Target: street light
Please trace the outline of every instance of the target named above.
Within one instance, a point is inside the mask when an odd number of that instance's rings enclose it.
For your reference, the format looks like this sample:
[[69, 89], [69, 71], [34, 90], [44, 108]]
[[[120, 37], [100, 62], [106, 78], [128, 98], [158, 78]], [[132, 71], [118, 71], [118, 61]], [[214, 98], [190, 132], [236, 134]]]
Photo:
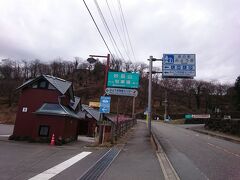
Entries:
[[[101, 58], [107, 58], [107, 64], [105, 68], [104, 86], [103, 89], [103, 96], [105, 93], [107, 81], [108, 72], [109, 68], [110, 58], [110, 54], [107, 54], [107, 56], [95, 55], [88, 55], [90, 56], [87, 60], [90, 64], [93, 63], [94, 63], [98, 60], [94, 59], [94, 57]], [[105, 130], [105, 126], [104, 124], [102, 128], [102, 125], [100, 125], [99, 140], [99, 144], [100, 142], [103, 143], [104, 139]], [[102, 121], [103, 117], [103, 116], [100, 112], [100, 121]]]
[[[149, 62], [149, 79], [148, 94], [148, 122], [149, 134], [151, 137], [151, 127], [152, 111], [152, 104], [151, 106], [152, 102], [152, 78], [153, 70], [152, 72], [153, 61], [162, 61], [162, 59], [157, 59], [152, 57], [154, 56], [150, 56], [149, 60], [148, 58]], [[153, 72], [156, 73], [163, 73], [161, 72]]]
[[97, 55], [88, 55], [90, 56], [87, 60], [90, 64], [92, 61], [92, 63], [96, 62], [96, 58], [95, 60], [94, 57], [103, 58], [107, 58], [107, 64], [105, 68], [105, 71], [104, 84], [103, 94], [105, 94], [105, 92], [107, 81], [108, 72], [109, 68], [110, 60], [110, 54], [107, 54], [107, 56]]

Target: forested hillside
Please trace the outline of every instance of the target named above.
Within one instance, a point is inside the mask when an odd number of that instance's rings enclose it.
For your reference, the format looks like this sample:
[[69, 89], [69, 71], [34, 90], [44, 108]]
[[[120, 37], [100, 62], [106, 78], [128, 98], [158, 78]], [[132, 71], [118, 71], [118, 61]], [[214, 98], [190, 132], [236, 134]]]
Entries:
[[[0, 62], [0, 121], [5, 122], [14, 122], [14, 115], [16, 111], [19, 94], [15, 89], [25, 81], [43, 74], [47, 74], [59, 77], [74, 82], [74, 87], [75, 95], [81, 97], [83, 103], [87, 104], [91, 101], [99, 101], [99, 97], [103, 94], [103, 89], [105, 64], [99, 61], [94, 62], [94, 63], [76, 58], [72, 61], [65, 61], [59, 58], [47, 63], [39, 60], [29, 61], [24, 60], [20, 61], [14, 61], [10, 59], [5, 59]], [[237, 79], [235, 85], [226, 84], [222, 84], [216, 81], [204, 81], [184, 79], [180, 80], [176, 79], [162, 79], [160, 74], [153, 74], [153, 114], [163, 115], [164, 110], [163, 102], [167, 97], [169, 114], [177, 117], [177, 114], [194, 113], [213, 113], [217, 111], [224, 113], [230, 113], [239, 110], [240, 91], [239, 90], [240, 78]], [[140, 81], [139, 94], [136, 100], [136, 112], [141, 113], [147, 108], [148, 82], [148, 67], [146, 64], [140, 63], [125, 62], [120, 60], [112, 60], [110, 64], [110, 71], [134, 71], [140, 73]], [[128, 97], [120, 97], [120, 113], [131, 114], [132, 102], [132, 98]], [[112, 112], [116, 112], [116, 105], [117, 101], [116, 97], [112, 97], [111, 110]]]

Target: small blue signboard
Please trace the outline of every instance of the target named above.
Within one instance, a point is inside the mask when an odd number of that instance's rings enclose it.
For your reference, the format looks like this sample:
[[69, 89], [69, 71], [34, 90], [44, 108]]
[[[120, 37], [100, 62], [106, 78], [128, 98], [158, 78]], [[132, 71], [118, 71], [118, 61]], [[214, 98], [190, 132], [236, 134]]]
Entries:
[[109, 96], [101, 96], [100, 99], [100, 110], [99, 108], [100, 113], [110, 113], [110, 107], [111, 97]]

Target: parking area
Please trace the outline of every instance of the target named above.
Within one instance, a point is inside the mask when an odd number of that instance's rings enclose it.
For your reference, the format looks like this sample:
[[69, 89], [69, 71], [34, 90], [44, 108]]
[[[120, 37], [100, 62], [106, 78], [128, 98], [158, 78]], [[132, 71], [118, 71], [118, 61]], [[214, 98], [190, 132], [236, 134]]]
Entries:
[[61, 146], [51, 146], [50, 144], [42, 143], [30, 143], [26, 141], [10, 141], [7, 136], [11, 134], [13, 129], [13, 125], [6, 125], [0, 124], [0, 169], [1, 179], [14, 179], [18, 180], [31, 178], [66, 161], [84, 152], [90, 152], [89, 155], [80, 160], [75, 163], [70, 167], [63, 171], [57, 174], [58, 178], [56, 179], [61, 179], [61, 177], [71, 177], [72, 179], [76, 179], [79, 177], [109, 149], [107, 148], [96, 148], [88, 146], [91, 142], [81, 141], [74, 142]]

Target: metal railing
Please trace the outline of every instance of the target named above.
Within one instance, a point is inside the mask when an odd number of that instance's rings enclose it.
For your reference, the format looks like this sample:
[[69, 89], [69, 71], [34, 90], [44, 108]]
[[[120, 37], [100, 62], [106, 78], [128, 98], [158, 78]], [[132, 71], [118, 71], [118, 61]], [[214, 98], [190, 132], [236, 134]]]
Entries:
[[134, 119], [130, 119], [118, 122], [118, 124], [113, 124], [114, 127], [112, 127], [113, 129], [114, 134], [111, 135], [114, 137], [111, 137], [115, 140], [116, 140], [122, 136], [131, 128], [137, 123], [137, 121], [134, 117]]

